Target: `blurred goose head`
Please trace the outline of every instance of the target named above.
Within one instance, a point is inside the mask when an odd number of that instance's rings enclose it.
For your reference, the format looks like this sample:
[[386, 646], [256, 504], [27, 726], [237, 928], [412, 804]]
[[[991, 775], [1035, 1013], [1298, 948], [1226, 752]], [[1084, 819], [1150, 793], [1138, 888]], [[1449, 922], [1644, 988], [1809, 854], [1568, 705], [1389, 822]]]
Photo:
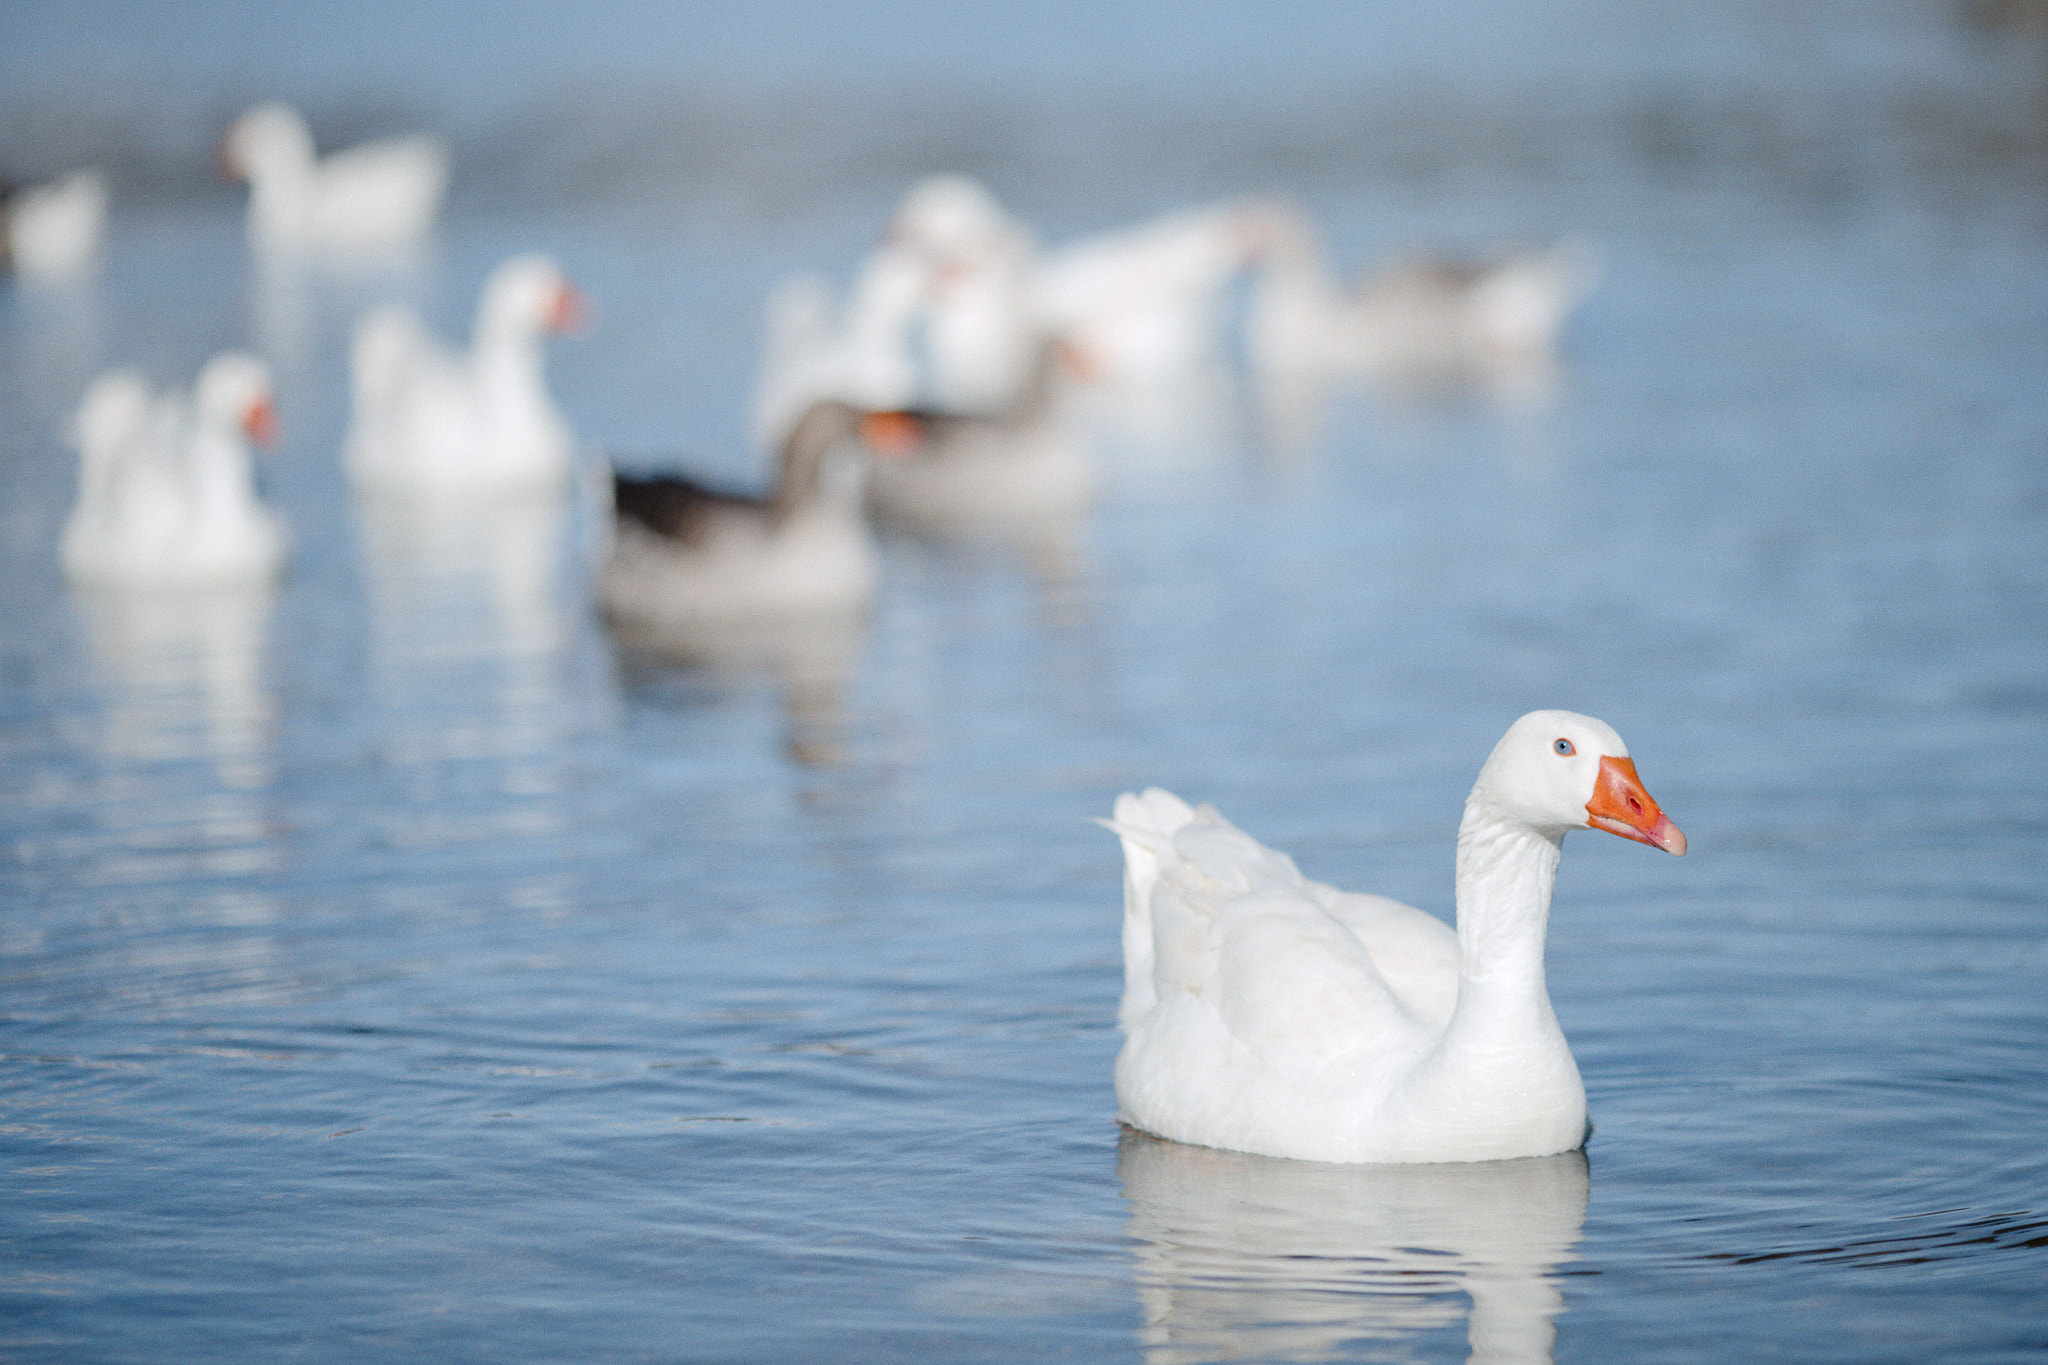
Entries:
[[278, 431], [270, 370], [264, 362], [248, 352], [232, 351], [217, 355], [203, 367], [194, 385], [194, 403], [201, 427], [219, 431], [235, 430], [265, 449], [274, 444]]
[[537, 253], [512, 258], [499, 266], [488, 280], [480, 301], [477, 322], [477, 339], [504, 337], [536, 337], [546, 332], [573, 333], [585, 326], [589, 309], [587, 301], [553, 260]]
[[302, 116], [290, 106], [277, 102], [266, 102], [246, 111], [228, 130], [218, 147], [218, 163], [223, 174], [232, 179], [255, 181], [274, 177], [310, 174], [316, 162], [314, 139]]

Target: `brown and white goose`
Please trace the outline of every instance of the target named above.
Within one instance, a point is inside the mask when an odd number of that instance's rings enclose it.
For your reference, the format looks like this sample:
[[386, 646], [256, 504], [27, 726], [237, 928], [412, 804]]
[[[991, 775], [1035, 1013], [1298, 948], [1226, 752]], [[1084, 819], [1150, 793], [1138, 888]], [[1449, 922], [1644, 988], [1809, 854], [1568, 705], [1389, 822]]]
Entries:
[[801, 616], [859, 611], [871, 601], [879, 574], [877, 554], [861, 506], [870, 450], [888, 453], [897, 446], [893, 426], [845, 402], [821, 399], [806, 409], [782, 445], [773, 488], [763, 496], [715, 489], [685, 477], [611, 475], [615, 520], [612, 546], [599, 576], [599, 600], [607, 616], [626, 626], [657, 627], [663, 623]]

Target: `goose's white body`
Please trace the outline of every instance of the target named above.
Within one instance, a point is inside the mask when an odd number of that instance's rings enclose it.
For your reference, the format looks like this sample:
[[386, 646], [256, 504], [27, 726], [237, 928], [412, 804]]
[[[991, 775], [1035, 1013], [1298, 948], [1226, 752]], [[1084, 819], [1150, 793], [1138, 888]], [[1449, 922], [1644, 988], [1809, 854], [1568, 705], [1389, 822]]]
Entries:
[[357, 488], [381, 496], [441, 496], [455, 494], [559, 491], [567, 485], [575, 461], [575, 438], [548, 390], [544, 369], [544, 333], [572, 326], [577, 296], [554, 264], [539, 256], [522, 256], [502, 264], [485, 285], [469, 352], [456, 352], [431, 335], [415, 313], [395, 305], [377, 310], [359, 322], [352, 348], [352, 418], [342, 455], [346, 472]]
[[[1550, 895], [1565, 830], [1590, 823], [1682, 853], [1685, 841], [1641, 791], [1618, 735], [1598, 720], [1553, 710], [1522, 717], [1495, 749], [1469, 799], [1458, 839], [1458, 928], [1384, 897], [1344, 893], [1304, 878], [1288, 858], [1258, 844], [1207, 807], [1195, 809], [1160, 789], [1119, 798], [1113, 823], [1126, 853], [1125, 994], [1118, 1019], [1127, 1037], [1114, 1071], [1120, 1115], [1130, 1126], [1177, 1141], [1297, 1159], [1357, 1162], [1475, 1161], [1556, 1153], [1580, 1146], [1588, 1130], [1583, 1086], [1544, 987], [1543, 951]], [[1621, 799], [1605, 795], [1625, 763], [1629, 784]], [[1614, 799], [1637, 801], [1634, 815], [1606, 815]]]
[[443, 139], [427, 135], [382, 140], [317, 158], [311, 134], [301, 116], [288, 106], [270, 102], [247, 111], [228, 132], [220, 148], [223, 165], [231, 173], [249, 181], [248, 233], [253, 244], [263, 251], [346, 253], [389, 251], [418, 245], [430, 233], [439, 214], [449, 175], [450, 154]]
[[1277, 240], [1253, 297], [1248, 322], [1248, 345], [1256, 362], [1269, 374], [1373, 374], [1524, 364], [1551, 356], [1565, 323], [1598, 279], [1598, 268], [1590, 247], [1576, 241], [1520, 252], [1476, 268], [1421, 261], [1391, 268], [1355, 291], [1342, 290], [1332, 278], [1320, 244], [1304, 219], [1296, 218], [1294, 227]]
[[1040, 327], [1069, 341], [1082, 350], [1105, 384], [1145, 387], [1197, 372], [1214, 360], [1222, 335], [1225, 292], [1231, 281], [1261, 258], [1273, 233], [1274, 205], [1235, 203], [1171, 213], [1136, 226], [1080, 240], [1046, 255], [1033, 279]]
[[80, 451], [79, 495], [60, 538], [60, 560], [73, 581], [136, 587], [210, 587], [266, 581], [281, 571], [289, 554], [289, 538], [278, 516], [260, 499], [255, 486], [248, 435], [269, 427], [270, 386], [267, 369], [253, 356], [229, 351], [204, 366], [190, 394], [152, 395], [144, 382], [128, 371], [109, 372], [90, 387], [75, 422], [74, 437]]
[[876, 551], [855, 503], [853, 516], [837, 506], [812, 508], [795, 514], [779, 525], [734, 525], [703, 545], [683, 549], [636, 525], [621, 524], [600, 580], [599, 598], [612, 618], [649, 629], [688, 623], [776, 619], [859, 612], [872, 600], [880, 570]]
[[97, 253], [103, 233], [110, 192], [106, 175], [96, 168], [86, 168], [47, 184], [24, 188], [8, 198], [4, 208], [5, 256], [15, 270], [26, 277], [58, 281], [81, 273]]
[[918, 261], [926, 280], [917, 321], [925, 366], [919, 398], [936, 408], [952, 412], [991, 413], [1005, 409], [1027, 381], [1043, 337], [1036, 300], [1037, 247], [1032, 233], [974, 179], [955, 175], [930, 176], [912, 187], [891, 218], [884, 249]]

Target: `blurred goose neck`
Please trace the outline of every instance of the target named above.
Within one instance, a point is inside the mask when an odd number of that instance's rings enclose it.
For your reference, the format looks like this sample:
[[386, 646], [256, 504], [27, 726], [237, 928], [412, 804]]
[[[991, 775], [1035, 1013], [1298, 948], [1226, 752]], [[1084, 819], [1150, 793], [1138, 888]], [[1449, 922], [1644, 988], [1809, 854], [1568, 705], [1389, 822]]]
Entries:
[[779, 459], [778, 476], [771, 500], [771, 516], [778, 524], [818, 501], [827, 487], [826, 470], [827, 456], [857, 431], [858, 413], [851, 405], [837, 401], [819, 401], [807, 409], [783, 445]]

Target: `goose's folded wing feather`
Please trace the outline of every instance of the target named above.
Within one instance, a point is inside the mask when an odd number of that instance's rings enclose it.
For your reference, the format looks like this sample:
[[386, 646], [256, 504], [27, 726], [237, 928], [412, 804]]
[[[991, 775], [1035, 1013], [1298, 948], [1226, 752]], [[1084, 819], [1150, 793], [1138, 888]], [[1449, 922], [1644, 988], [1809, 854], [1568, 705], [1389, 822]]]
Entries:
[[1205, 1002], [1231, 1036], [1270, 1066], [1289, 1071], [1341, 1061], [1361, 1047], [1388, 1047], [1407, 1041], [1421, 1021], [1377, 967], [1374, 955], [1348, 922], [1327, 907], [1317, 885], [1300, 876], [1291, 859], [1256, 842], [1205, 807], [1173, 836], [1172, 852], [1152, 896], [1154, 978], [1160, 1000], [1186, 995]]

